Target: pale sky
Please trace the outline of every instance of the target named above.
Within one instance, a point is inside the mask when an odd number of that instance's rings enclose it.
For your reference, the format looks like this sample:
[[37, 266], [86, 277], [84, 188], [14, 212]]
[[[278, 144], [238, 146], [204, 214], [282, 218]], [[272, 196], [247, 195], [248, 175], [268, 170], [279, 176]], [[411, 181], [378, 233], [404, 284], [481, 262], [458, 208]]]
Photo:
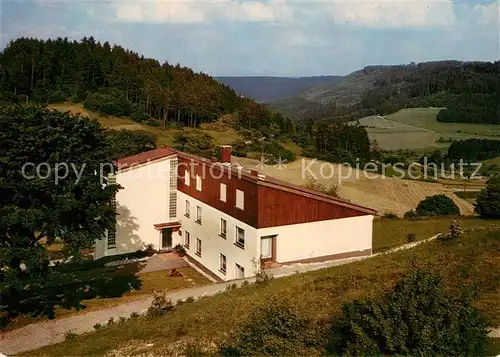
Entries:
[[338, 1], [269, 1], [251, 0], [243, 1], [221, 0], [191, 1], [182, 0], [142, 1], [135, 0], [121, 1], [27, 1], [3, 0], [1, 7], [1, 34], [2, 48], [10, 40], [21, 36], [44, 38], [66, 37], [79, 40], [84, 36], [93, 36], [98, 40], [117, 44], [150, 57], [173, 64], [178, 63], [212, 75], [275, 75], [280, 76], [343, 75], [368, 65], [381, 64], [397, 64], [445, 59], [494, 61], [500, 58], [499, 1], [455, 1], [447, 0], [425, 1], [350, 0]]

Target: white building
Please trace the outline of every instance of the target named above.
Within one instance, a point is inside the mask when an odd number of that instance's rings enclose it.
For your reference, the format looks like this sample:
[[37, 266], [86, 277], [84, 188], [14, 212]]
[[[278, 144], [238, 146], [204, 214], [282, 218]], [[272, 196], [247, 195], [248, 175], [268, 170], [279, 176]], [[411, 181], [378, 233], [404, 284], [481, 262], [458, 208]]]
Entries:
[[301, 262], [305, 263], [372, 254], [372, 221], [376, 211], [260, 174], [256, 171], [246, 172], [231, 166], [231, 147], [225, 145], [221, 150], [221, 162], [206, 159], [179, 152], [168, 148], [161, 148], [119, 160], [115, 181], [123, 187], [116, 195], [117, 223], [115, 232], [110, 232], [105, 239], [96, 242], [96, 257], [133, 252], [150, 244], [157, 250], [169, 250], [179, 243], [186, 248], [188, 260], [217, 280], [229, 280], [252, 276], [262, 267]]

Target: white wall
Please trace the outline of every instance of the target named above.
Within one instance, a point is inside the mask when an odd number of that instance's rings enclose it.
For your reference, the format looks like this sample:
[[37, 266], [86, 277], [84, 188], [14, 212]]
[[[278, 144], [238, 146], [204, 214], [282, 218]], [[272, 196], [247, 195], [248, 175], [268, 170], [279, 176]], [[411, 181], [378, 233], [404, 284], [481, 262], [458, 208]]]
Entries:
[[[152, 243], [156, 250], [161, 248], [161, 234], [159, 230], [155, 229], [154, 224], [177, 220], [169, 218], [169, 203], [170, 159], [163, 159], [156, 162], [148, 164], [126, 171], [116, 173], [116, 182], [123, 187], [116, 195], [117, 209], [116, 242], [116, 249], [107, 249], [107, 242], [105, 238], [96, 242], [96, 258], [106, 255], [121, 254], [143, 249], [147, 245]], [[174, 232], [173, 237], [174, 246], [178, 235]]]
[[[260, 255], [258, 251], [260, 247], [257, 243], [257, 230], [254, 228], [236, 219], [181, 192], [178, 192], [178, 219], [181, 223], [182, 227], [182, 240], [187, 230], [190, 234], [190, 248], [186, 249], [189, 256], [199, 262], [223, 280], [231, 280], [236, 278], [235, 271], [235, 263], [237, 263], [245, 268], [245, 277], [254, 276], [256, 268], [252, 262], [252, 259], [257, 259]], [[234, 245], [236, 230], [235, 225], [245, 230], [245, 248], [243, 249]], [[220, 253], [226, 255], [227, 263], [226, 273], [225, 275], [219, 271], [219, 259]], [[220, 218], [226, 219], [227, 223], [227, 234], [225, 239], [220, 236]], [[202, 239], [202, 255], [200, 258], [195, 254], [196, 250], [196, 238]], [[202, 221], [201, 225], [196, 222], [196, 207], [198, 204], [202, 209]], [[187, 199], [190, 203], [190, 218], [185, 217], [185, 202]]]
[[[281, 263], [342, 253], [364, 250], [372, 248], [372, 231], [373, 215], [364, 216], [322, 221], [258, 229], [257, 234], [259, 238], [263, 236], [277, 234], [277, 247], [276, 258], [277, 262]], [[260, 256], [260, 242], [258, 246]]]

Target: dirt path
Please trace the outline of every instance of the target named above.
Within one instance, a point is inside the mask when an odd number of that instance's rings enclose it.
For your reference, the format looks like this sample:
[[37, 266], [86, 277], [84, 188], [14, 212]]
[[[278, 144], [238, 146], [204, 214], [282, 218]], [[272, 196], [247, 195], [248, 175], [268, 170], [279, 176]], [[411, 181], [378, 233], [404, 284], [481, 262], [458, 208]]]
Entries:
[[[114, 307], [54, 320], [29, 325], [0, 335], [0, 353], [7, 355], [17, 354], [61, 342], [65, 339], [65, 335], [69, 332], [79, 334], [94, 331], [94, 325], [98, 323], [104, 324], [111, 318], [117, 319], [121, 317], [129, 317], [134, 312], [141, 314], [145, 313], [152, 300], [152, 296], [119, 305]], [[389, 254], [400, 250], [409, 249], [437, 238], [438, 234], [425, 240], [405, 244], [383, 253], [374, 254], [370, 256], [351, 258], [311, 264], [297, 264], [268, 270], [270, 274], [276, 278], [347, 264], [357, 261], [372, 258], [384, 254]], [[190, 297], [197, 298], [214, 295], [225, 290], [227, 285], [235, 284], [234, 280], [230, 282], [180, 290], [167, 295], [173, 302]], [[255, 277], [236, 281], [239, 285], [245, 280], [251, 283], [255, 283]], [[500, 328], [491, 333], [491, 337], [500, 337]]]

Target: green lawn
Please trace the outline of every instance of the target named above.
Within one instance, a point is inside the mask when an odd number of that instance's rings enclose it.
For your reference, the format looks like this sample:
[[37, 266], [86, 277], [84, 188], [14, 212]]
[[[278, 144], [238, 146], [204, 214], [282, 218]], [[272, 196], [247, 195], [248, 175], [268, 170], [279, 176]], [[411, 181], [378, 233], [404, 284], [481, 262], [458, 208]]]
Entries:
[[[77, 355], [103, 355], [115, 350], [115, 355], [131, 354], [171, 355], [176, 352], [182, 352], [182, 341], [217, 342], [252, 313], [256, 306], [274, 296], [286, 299], [320, 324], [326, 324], [334, 317], [339, 315], [344, 302], [375, 297], [387, 290], [414, 264], [441, 275], [445, 283], [456, 297], [462, 291], [474, 292], [478, 298], [473, 302], [494, 324], [500, 324], [500, 221], [464, 220], [463, 225], [468, 229], [463, 236], [451, 241], [435, 241], [420, 245], [412, 249], [384, 255], [350, 264], [273, 280], [266, 285], [253, 285], [208, 297], [192, 303], [178, 306], [166, 316], [155, 318], [140, 317], [93, 333], [89, 333], [30, 353], [30, 355], [58, 356]], [[439, 220], [407, 222], [400, 220], [376, 223], [377, 237], [381, 237], [383, 227], [391, 238], [380, 239], [393, 244], [404, 240], [410, 230], [425, 237], [448, 226], [449, 219]], [[392, 231], [401, 224], [407, 229], [398, 227], [400, 234]], [[492, 345], [491, 350], [496, 352], [497, 346]]]
[[416, 235], [417, 240], [421, 240], [429, 238], [439, 233], [448, 231], [450, 225], [452, 220], [457, 219], [460, 221], [464, 229], [485, 228], [490, 229], [495, 226], [498, 226], [498, 221], [490, 221], [477, 218], [467, 218], [461, 217], [457, 218], [438, 217], [436, 218], [414, 219], [388, 219], [382, 218], [374, 220], [373, 229], [373, 248], [374, 252], [384, 251], [390, 248], [403, 244], [408, 243], [407, 238], [408, 234], [412, 233]]

